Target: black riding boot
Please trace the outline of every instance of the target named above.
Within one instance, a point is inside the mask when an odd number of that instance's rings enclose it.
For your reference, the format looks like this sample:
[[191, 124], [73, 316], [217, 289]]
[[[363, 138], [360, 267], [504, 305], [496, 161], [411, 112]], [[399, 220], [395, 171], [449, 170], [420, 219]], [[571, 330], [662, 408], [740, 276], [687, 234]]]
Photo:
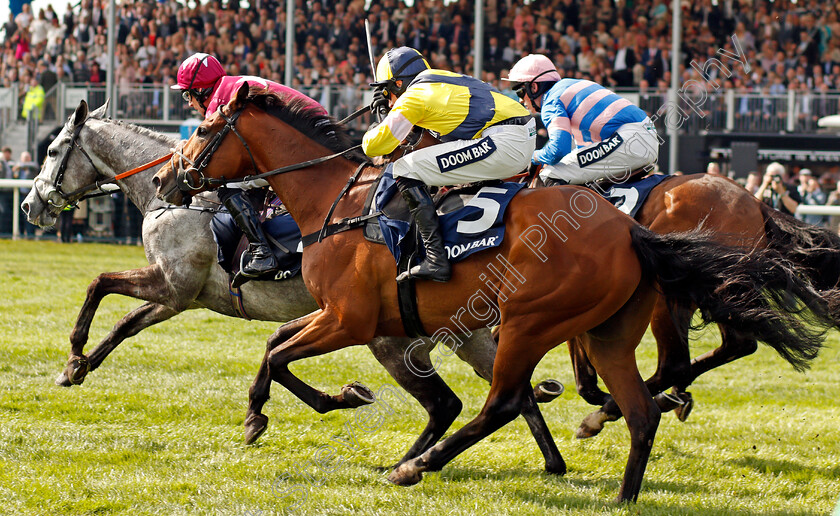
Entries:
[[438, 219], [433, 202], [424, 184], [418, 181], [400, 178], [397, 183], [401, 193], [406, 202], [415, 221], [425, 247], [426, 255], [424, 261], [398, 276], [396, 281], [404, 281], [410, 277], [420, 279], [430, 279], [441, 282], [447, 282], [451, 276], [451, 268], [444, 247]]
[[243, 190], [228, 189], [228, 193], [233, 190], [233, 194], [223, 200], [224, 205], [230, 213], [238, 227], [242, 230], [249, 242], [246, 252], [249, 260], [241, 265], [240, 275], [250, 279], [276, 273], [279, 269], [279, 265], [271, 250], [259, 220], [259, 216]]
[[550, 177], [542, 181], [546, 187], [559, 186], [568, 185], [570, 184], [566, 181], [562, 179], [550, 178]]

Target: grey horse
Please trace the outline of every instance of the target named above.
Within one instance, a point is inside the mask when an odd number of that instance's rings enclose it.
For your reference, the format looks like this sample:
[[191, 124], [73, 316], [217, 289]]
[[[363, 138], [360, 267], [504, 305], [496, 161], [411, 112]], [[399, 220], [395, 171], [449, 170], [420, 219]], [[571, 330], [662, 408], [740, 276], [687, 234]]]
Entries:
[[[210, 222], [219, 203], [211, 196], [197, 196], [190, 209], [174, 208], [158, 200], [150, 178], [156, 168], [117, 181], [118, 186], [143, 213], [143, 241], [149, 265], [138, 269], [100, 274], [88, 287], [86, 298], [70, 336], [71, 350], [66, 368], [55, 381], [62, 386], [80, 385], [88, 372], [96, 369], [121, 342], [148, 327], [168, 319], [188, 309], [204, 308], [233, 317], [241, 317], [231, 300], [228, 275], [218, 264]], [[105, 106], [91, 113], [83, 100], [49, 148], [46, 161], [22, 207], [30, 222], [45, 227], [54, 225], [62, 209], [75, 199], [66, 199], [66, 194], [151, 161], [168, 153], [179, 142], [145, 128], [105, 118]], [[409, 338], [376, 338], [367, 346], [392, 377], [424, 407], [430, 417], [426, 427], [399, 464], [421, 454], [441, 438], [462, 409], [461, 401], [436, 373], [429, 355], [435, 344], [428, 341], [419, 347]], [[318, 309], [299, 276], [279, 282], [253, 281], [241, 286], [241, 298], [250, 319], [281, 322], [301, 318]], [[89, 355], [83, 354], [92, 320], [102, 298], [109, 294], [123, 294], [146, 302], [124, 316]], [[467, 336], [454, 352], [486, 380], [491, 378], [496, 345], [488, 330]], [[246, 422], [246, 443], [254, 442], [267, 427], [268, 418], [260, 412], [269, 395], [270, 380], [264, 363], [249, 392], [250, 403]], [[523, 414], [545, 458], [547, 471], [556, 471], [564, 465], [538, 407], [531, 403], [523, 407]], [[323, 411], [354, 407], [375, 401], [372, 391], [355, 382], [343, 387], [339, 395], [330, 397]], [[536, 399], [547, 402], [563, 392], [560, 383], [549, 379], [535, 387]], [[297, 327], [292, 322], [277, 331], [282, 332]]]

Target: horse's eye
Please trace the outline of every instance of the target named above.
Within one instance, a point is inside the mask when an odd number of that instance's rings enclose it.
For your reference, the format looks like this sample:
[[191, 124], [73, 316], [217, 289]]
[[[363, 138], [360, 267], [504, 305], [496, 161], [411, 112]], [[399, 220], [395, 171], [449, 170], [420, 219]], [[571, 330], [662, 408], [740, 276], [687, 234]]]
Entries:
[[52, 158], [56, 157], [58, 153], [56, 149], [49, 149], [48, 152], [48, 157], [52, 157]]
[[201, 127], [201, 126], [197, 129], [197, 133], [199, 137], [206, 137], [208, 133], [208, 131], [206, 127]]

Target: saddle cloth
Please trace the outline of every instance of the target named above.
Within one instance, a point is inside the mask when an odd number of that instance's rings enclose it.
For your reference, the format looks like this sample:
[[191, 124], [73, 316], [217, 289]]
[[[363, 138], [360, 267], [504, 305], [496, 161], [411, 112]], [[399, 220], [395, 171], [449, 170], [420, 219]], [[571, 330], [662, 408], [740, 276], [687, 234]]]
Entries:
[[[510, 200], [523, 188], [524, 184], [495, 181], [450, 190], [436, 203], [446, 252], [450, 261], [457, 262], [476, 252], [501, 245], [505, 234], [504, 215]], [[411, 228], [410, 215], [404, 201], [399, 193], [389, 166], [383, 174], [375, 191], [371, 209], [382, 212], [377, 220], [385, 244], [399, 263], [401, 256], [417, 252], [417, 258], [423, 258], [425, 251], [423, 245], [418, 245], [417, 238], [406, 238]]]
[[638, 180], [631, 180], [625, 183], [615, 184], [611, 185], [605, 192], [599, 191], [605, 199], [609, 201], [624, 213], [634, 218], [639, 210], [643, 205], [653, 188], [654, 188], [663, 181], [673, 176], [657, 174]]

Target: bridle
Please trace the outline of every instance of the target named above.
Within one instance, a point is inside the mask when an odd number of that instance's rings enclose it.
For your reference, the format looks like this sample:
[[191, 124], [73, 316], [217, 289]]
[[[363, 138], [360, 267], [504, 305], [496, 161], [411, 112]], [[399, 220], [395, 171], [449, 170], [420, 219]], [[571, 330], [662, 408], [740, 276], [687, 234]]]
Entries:
[[[236, 122], [248, 105], [243, 102], [232, 115], [228, 116], [224, 113], [224, 107], [217, 112], [225, 120], [225, 126], [215, 134], [209, 144], [205, 146], [194, 160], [183, 154], [183, 144], [173, 151], [173, 158], [177, 155], [176, 178], [175, 185], [181, 193], [188, 196], [201, 189], [223, 186], [230, 183], [248, 182], [309, 167], [344, 155], [359, 149], [362, 145], [357, 145], [337, 153], [299, 163], [278, 168], [264, 173], [247, 176], [238, 179], [214, 178], [207, 178], [204, 173], [213, 155], [229, 132], [233, 132], [239, 139], [247, 151], [252, 163], [254, 172], [259, 171], [249, 145], [235, 127]], [[366, 107], [358, 111], [363, 113], [370, 108]], [[348, 117], [340, 123], [352, 118]], [[185, 168], [185, 161], [189, 166]]]
[[[85, 125], [87, 118], [75, 126], [71, 136], [69, 148], [62, 158], [52, 186], [48, 191], [46, 201], [41, 195], [38, 188], [34, 189], [39, 199], [51, 208], [56, 213], [68, 208], [75, 208], [80, 201], [91, 198], [109, 194], [110, 192], [101, 191], [101, 187], [158, 165], [170, 159], [172, 153], [135, 168], [104, 180], [96, 180], [91, 184], [66, 193], [62, 189], [63, 181], [66, 174], [70, 156], [74, 148], [78, 149], [90, 164], [94, 171], [95, 177], [100, 178], [106, 176], [98, 168], [91, 157], [78, 140], [82, 129]], [[47, 182], [44, 178], [37, 177], [34, 182], [40, 181]]]
[[[68, 150], [64, 155], [59, 165], [57, 173], [51, 189], [48, 193], [46, 200], [40, 199], [57, 212], [69, 207], [74, 207], [83, 199], [85, 194], [95, 189], [99, 189], [100, 185], [95, 181], [93, 188], [87, 187], [78, 189], [67, 193], [63, 192], [62, 187], [68, 164], [71, 155], [74, 148], [78, 149], [91, 165], [97, 177], [102, 177], [103, 175], [96, 166], [91, 157], [78, 141], [79, 135], [87, 120], [86, 119], [75, 126], [72, 133]], [[36, 187], [36, 193], [41, 197]]]
[[[205, 187], [217, 185], [223, 185], [229, 182], [223, 178], [219, 179], [206, 178], [204, 171], [209, 164], [210, 160], [229, 132], [233, 132], [241, 142], [248, 153], [252, 163], [254, 172], [258, 171], [257, 166], [249, 146], [240, 133], [236, 130], [235, 125], [245, 108], [244, 103], [229, 118], [224, 112], [224, 107], [217, 112], [225, 121], [225, 126], [215, 134], [209, 144], [203, 148], [195, 160], [188, 158], [183, 152], [183, 142], [172, 153], [178, 157], [177, 168], [176, 185], [182, 193], [189, 194]], [[197, 176], [197, 180], [193, 178], [193, 172]], [[190, 166], [185, 168], [185, 162]]]

